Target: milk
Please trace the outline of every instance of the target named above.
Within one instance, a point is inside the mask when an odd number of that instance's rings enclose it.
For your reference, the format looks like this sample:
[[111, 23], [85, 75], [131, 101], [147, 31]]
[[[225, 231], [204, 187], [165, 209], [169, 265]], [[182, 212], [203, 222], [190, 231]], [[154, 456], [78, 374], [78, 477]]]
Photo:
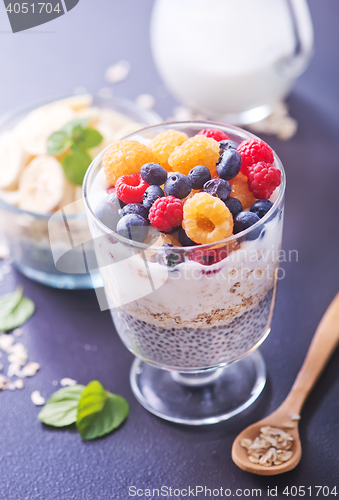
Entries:
[[[156, 65], [166, 85], [176, 97], [187, 105], [213, 118], [218, 118], [224, 115], [238, 115], [260, 107], [263, 114], [273, 104], [286, 96], [296, 77], [306, 62], [306, 54], [311, 54], [312, 42], [312, 28], [305, 0], [296, 0], [297, 25], [292, 22], [291, 11], [286, 0], [156, 0], [151, 23], [151, 44]], [[296, 25], [304, 51], [303, 62], [297, 69], [292, 68], [296, 47]]]

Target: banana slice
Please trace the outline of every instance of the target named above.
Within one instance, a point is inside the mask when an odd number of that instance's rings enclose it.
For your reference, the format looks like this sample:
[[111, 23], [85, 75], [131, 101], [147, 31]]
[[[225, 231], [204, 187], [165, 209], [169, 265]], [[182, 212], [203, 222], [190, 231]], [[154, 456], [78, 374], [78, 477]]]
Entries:
[[77, 117], [73, 109], [64, 105], [52, 104], [37, 109], [32, 112], [21, 122], [17, 126], [14, 130], [15, 135], [17, 136], [25, 152], [33, 156], [43, 155], [47, 153], [47, 139], [52, 133], [58, 131], [65, 125]]
[[20, 199], [20, 195], [19, 190], [10, 191], [4, 190], [0, 190], [0, 199], [4, 200], [7, 204], [18, 206], [19, 204]]
[[0, 136], [0, 189], [15, 189], [17, 186], [20, 174], [24, 166], [28, 159], [21, 146], [20, 142], [13, 133], [6, 132]]
[[64, 105], [69, 107], [76, 111], [82, 110], [91, 106], [93, 101], [93, 97], [89, 94], [85, 94], [81, 95], [77, 95], [62, 99], [54, 102], [53, 104], [60, 105]]
[[19, 188], [20, 196], [19, 207], [25, 210], [38, 213], [49, 213], [58, 206], [62, 199], [64, 190], [64, 173], [61, 165], [54, 157], [47, 155], [42, 155], [33, 159], [24, 170], [19, 181]]

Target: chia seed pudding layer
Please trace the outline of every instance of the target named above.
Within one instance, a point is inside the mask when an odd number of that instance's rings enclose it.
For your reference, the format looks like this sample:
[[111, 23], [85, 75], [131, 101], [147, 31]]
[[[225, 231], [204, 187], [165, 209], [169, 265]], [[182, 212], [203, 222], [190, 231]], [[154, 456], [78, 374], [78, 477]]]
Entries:
[[170, 328], [160, 327], [137, 318], [123, 311], [123, 307], [111, 310], [113, 320], [121, 338], [127, 347], [136, 355], [162, 367], [180, 369], [199, 369], [213, 367], [225, 363], [234, 361], [244, 355], [257, 344], [265, 335], [269, 327], [274, 304], [274, 288], [272, 287], [255, 307], [246, 311], [229, 322], [225, 323], [218, 321], [204, 328], [191, 328], [180, 325]]

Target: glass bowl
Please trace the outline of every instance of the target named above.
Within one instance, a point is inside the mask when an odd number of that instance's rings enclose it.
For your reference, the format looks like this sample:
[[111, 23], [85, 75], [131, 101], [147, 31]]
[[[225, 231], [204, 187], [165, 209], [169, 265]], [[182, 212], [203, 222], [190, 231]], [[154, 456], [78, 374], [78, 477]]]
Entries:
[[[106, 187], [102, 165], [103, 152], [93, 162], [86, 175], [83, 188], [90, 228], [106, 294], [107, 306], [110, 310], [117, 332], [126, 346], [137, 358], [132, 366], [131, 383], [134, 393], [143, 406], [156, 415], [175, 422], [196, 425], [212, 423], [227, 419], [248, 407], [258, 396], [264, 387], [266, 374], [264, 362], [257, 348], [269, 334], [275, 298], [282, 235], [285, 180], [284, 168], [275, 154], [275, 165], [282, 173], [282, 183], [272, 196], [273, 206], [265, 216], [248, 229], [217, 243], [187, 247], [166, 248], [159, 246], [158, 234], [146, 244], [127, 239], [108, 229], [94, 215], [95, 206]], [[162, 131], [171, 128], [185, 132], [190, 137], [205, 128], [217, 128], [223, 131], [236, 143], [255, 136], [238, 128], [210, 122], [178, 122], [149, 127], [127, 137], [146, 142]]]
[[[73, 289], [80, 288], [84, 289], [100, 286], [101, 280], [99, 273], [89, 274], [85, 253], [90, 260], [95, 259], [94, 253], [90, 246], [91, 237], [89, 232], [87, 219], [84, 210], [80, 209], [75, 213], [70, 204], [52, 215], [29, 212], [7, 202], [0, 197], [0, 235], [9, 246], [11, 258], [15, 267], [23, 274], [33, 280], [57, 288]], [[159, 123], [160, 118], [155, 112], [144, 110], [128, 100], [120, 98], [115, 98], [104, 99], [94, 95], [91, 107], [116, 111], [137, 122], [142, 126]], [[30, 112], [41, 106], [57, 101], [60, 97], [27, 107], [4, 117], [0, 121], [0, 135], [4, 132], [12, 129]], [[79, 197], [81, 199], [81, 190]]]

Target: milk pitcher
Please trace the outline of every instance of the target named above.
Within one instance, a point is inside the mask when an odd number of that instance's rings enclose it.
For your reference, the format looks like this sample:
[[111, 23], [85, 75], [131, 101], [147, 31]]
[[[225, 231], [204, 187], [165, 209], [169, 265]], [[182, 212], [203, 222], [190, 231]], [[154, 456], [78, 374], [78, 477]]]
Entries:
[[306, 0], [156, 0], [153, 9], [150, 31], [152, 52], [158, 70], [166, 86], [180, 102], [212, 119], [221, 119], [229, 123], [244, 124], [255, 122], [270, 114], [273, 105], [287, 96], [296, 79], [306, 69], [313, 51], [313, 30], [310, 14]]

